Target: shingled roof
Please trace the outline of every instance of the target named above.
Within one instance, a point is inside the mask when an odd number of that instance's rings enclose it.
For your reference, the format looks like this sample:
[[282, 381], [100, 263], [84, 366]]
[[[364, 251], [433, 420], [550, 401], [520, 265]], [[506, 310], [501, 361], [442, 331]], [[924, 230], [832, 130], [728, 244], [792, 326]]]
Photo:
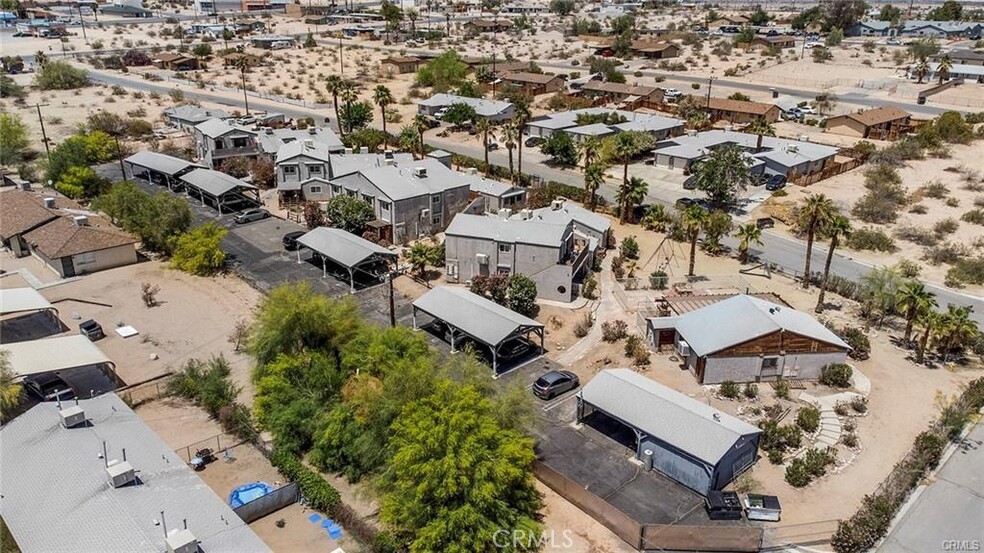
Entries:
[[728, 98], [712, 97], [708, 99], [704, 97], [703, 101], [707, 104], [708, 109], [722, 111], [741, 113], [747, 113], [762, 116], [777, 106], [771, 104], [749, 101], [734, 100]]
[[884, 106], [859, 112], [847, 114], [846, 117], [856, 121], [866, 126], [873, 126], [896, 120], [905, 118], [910, 116], [910, 113], [893, 106]]
[[22, 234], [58, 217], [58, 213], [43, 206], [40, 199], [34, 194], [20, 190], [10, 190], [0, 195], [0, 237], [5, 240], [15, 235]]
[[60, 217], [35, 229], [25, 234], [24, 238], [50, 259], [54, 259], [136, 243], [139, 239], [108, 225], [102, 226], [80, 225], [66, 217]]

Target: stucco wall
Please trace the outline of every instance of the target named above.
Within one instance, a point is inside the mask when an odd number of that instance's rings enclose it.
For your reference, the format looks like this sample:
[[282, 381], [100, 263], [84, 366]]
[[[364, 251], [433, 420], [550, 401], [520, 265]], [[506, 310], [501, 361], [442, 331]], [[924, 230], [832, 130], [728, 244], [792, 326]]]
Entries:
[[[457, 266], [459, 282], [471, 280], [477, 276], [495, 274], [500, 267], [509, 269], [510, 274], [517, 273], [529, 276], [537, 285], [537, 294], [540, 298], [566, 302], [571, 301], [572, 279], [571, 266], [558, 264], [562, 254], [559, 248], [521, 244], [513, 244], [510, 252], [499, 252], [498, 243], [492, 240], [448, 235], [445, 240], [447, 264]], [[488, 263], [484, 265], [478, 262], [478, 253], [488, 256]], [[564, 292], [558, 290], [562, 285]]]
[[133, 244], [129, 244], [92, 252], [91, 255], [84, 254], [73, 256], [72, 261], [75, 268], [76, 274], [90, 273], [98, 271], [135, 263], [138, 261], [136, 249]]

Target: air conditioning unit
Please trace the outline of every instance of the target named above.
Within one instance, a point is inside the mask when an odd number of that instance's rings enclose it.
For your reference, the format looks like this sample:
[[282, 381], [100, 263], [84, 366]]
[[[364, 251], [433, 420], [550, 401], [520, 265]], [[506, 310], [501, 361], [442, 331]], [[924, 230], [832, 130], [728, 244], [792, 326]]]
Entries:
[[59, 411], [63, 427], [70, 428], [84, 424], [86, 420], [83, 408], [77, 405], [76, 405], [65, 408]]
[[417, 178], [427, 178], [427, 171], [425, 167], [415, 167], [412, 172], [412, 175]]
[[551, 209], [554, 210], [559, 210], [563, 209], [564, 205], [564, 200], [562, 199], [556, 199], [551, 202]]
[[88, 225], [88, 217], [85, 215], [77, 215], [73, 217], [73, 221], [76, 226], [83, 227]]
[[791, 145], [787, 146], [787, 151], [791, 153], [797, 153], [798, 151], [798, 146], [794, 145]]
[[489, 256], [486, 254], [485, 254], [480, 253], [476, 254], [476, 259], [479, 265], [487, 265], [489, 262]]
[[533, 214], [532, 210], [528, 209], [523, 209], [519, 212], [522, 220], [528, 220], [532, 219]]
[[682, 356], [687, 357], [691, 354], [691, 349], [689, 345], [686, 341], [681, 340], [677, 344], [677, 349], [678, 353]]
[[172, 530], [166, 538], [167, 553], [198, 553], [199, 549], [198, 541], [191, 531], [185, 529], [180, 530]]
[[431, 210], [429, 209], [422, 209], [420, 215], [420, 219], [425, 219], [429, 218], [431, 214]]
[[51, 197], [45, 197], [43, 200], [43, 204], [45, 208], [47, 208], [51, 209], [55, 207], [55, 198]]
[[114, 488], [119, 488], [135, 481], [136, 477], [134, 467], [127, 461], [110, 460], [108, 464], [106, 471]]
[[508, 219], [512, 214], [512, 210], [508, 208], [502, 208], [498, 210], [497, 214], [500, 218], [504, 219]]

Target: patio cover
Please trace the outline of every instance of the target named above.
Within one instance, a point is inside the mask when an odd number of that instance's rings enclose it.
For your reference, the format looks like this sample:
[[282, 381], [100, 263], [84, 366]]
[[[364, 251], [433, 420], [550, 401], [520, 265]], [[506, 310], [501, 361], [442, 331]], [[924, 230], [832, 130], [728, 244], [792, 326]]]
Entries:
[[127, 164], [136, 165], [151, 170], [171, 176], [173, 176], [191, 167], [201, 167], [200, 165], [175, 157], [151, 151], [140, 151], [128, 157], [124, 160]]
[[0, 349], [6, 349], [9, 353], [9, 362], [16, 376], [24, 376], [74, 368], [102, 364], [112, 364], [111, 360], [94, 344], [85, 336], [78, 334], [31, 341], [13, 343], [0, 346]]

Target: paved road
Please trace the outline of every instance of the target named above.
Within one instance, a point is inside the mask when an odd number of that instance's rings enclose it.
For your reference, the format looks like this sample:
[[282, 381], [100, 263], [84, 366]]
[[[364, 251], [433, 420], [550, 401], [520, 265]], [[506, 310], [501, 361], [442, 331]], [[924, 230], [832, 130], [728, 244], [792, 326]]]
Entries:
[[920, 553], [970, 551], [981, 551], [984, 546], [984, 441], [984, 424], [979, 423], [972, 431], [938, 473], [935, 480], [914, 502], [900, 520], [879, 549], [879, 553]]

